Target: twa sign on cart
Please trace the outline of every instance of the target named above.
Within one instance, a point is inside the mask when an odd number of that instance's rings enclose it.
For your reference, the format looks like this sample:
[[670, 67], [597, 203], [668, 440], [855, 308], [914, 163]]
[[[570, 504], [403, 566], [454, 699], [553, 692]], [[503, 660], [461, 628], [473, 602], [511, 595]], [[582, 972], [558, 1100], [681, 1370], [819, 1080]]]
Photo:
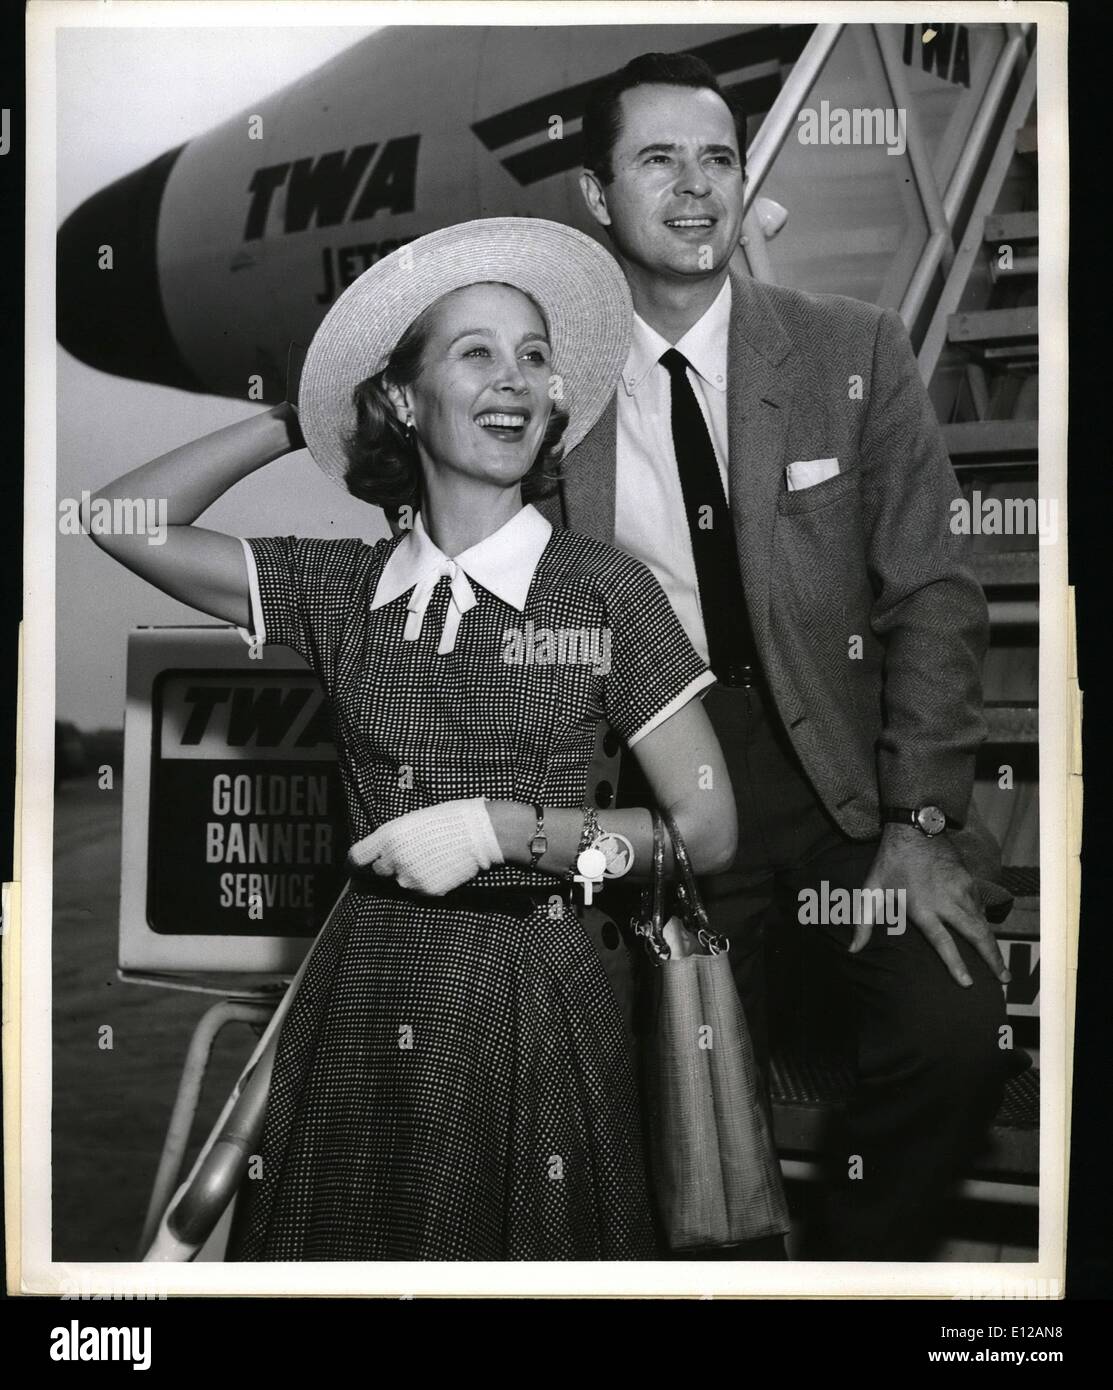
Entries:
[[288, 972], [295, 968], [343, 885], [347, 844], [341, 788], [328, 707], [318, 682], [295, 653], [284, 647], [265, 648], [256, 658], [234, 628], [178, 628], [138, 629], [129, 638], [120, 945], [120, 969], [174, 974], [205, 972]]

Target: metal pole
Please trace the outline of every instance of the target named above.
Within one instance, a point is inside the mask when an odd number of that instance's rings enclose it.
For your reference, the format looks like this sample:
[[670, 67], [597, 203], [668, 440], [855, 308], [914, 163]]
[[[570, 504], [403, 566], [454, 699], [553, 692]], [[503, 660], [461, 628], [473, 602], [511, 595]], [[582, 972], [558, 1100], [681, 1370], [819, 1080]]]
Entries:
[[748, 211], [795, 122], [798, 114], [826, 63], [843, 29], [843, 24], [818, 25], [792, 69], [747, 153], [747, 176], [744, 194], [744, 211]]
[[[906, 329], [910, 332], [920, 312], [935, 274], [950, 244], [949, 234], [944, 231], [937, 231], [930, 236], [907, 287], [898, 312]], [[951, 256], [953, 262], [953, 249]]]
[[745, 214], [743, 220], [743, 240], [742, 249], [745, 254], [751, 276], [756, 281], [769, 284], [775, 283], [775, 275], [763, 232], [752, 207]]
[[981, 251], [985, 217], [993, 210], [1015, 153], [1016, 132], [1026, 119], [1035, 96], [1036, 66], [1033, 55], [1027, 65], [1004, 125], [994, 154], [973, 208], [954, 261], [918, 355], [921, 377], [925, 384], [930, 382], [944, 347], [949, 316], [955, 312], [969, 279], [973, 263]]
[[948, 271], [954, 257], [950, 222], [946, 215], [920, 124], [913, 105], [901, 58], [890, 26], [876, 24], [873, 31], [896, 108], [905, 112], [906, 146], [916, 185], [933, 239], [942, 233], [942, 264]]
[[202, 1091], [207, 1067], [216, 1038], [227, 1024], [237, 1022], [265, 1025], [274, 1011], [274, 1005], [254, 1004], [225, 999], [209, 1008], [196, 1025], [188, 1048], [147, 1211], [140, 1242], [138, 1258], [148, 1249], [167, 1205], [176, 1187]]
[[350, 885], [346, 883], [266, 1027], [187, 1176], [172, 1197], [144, 1257], [146, 1262], [190, 1261], [211, 1234], [225, 1208], [235, 1196], [250, 1159], [252, 1146], [262, 1134], [271, 1072], [281, 1028], [314, 953], [348, 894]]
[[[943, 209], [948, 225], [953, 227], [959, 210], [967, 192], [988, 137], [988, 133], [1003, 99], [1012, 71], [1025, 48], [1025, 41], [1022, 33], [1015, 33], [1007, 41], [988, 84], [980, 106], [943, 198]], [[1012, 31], [1017, 26], [1007, 26]]]

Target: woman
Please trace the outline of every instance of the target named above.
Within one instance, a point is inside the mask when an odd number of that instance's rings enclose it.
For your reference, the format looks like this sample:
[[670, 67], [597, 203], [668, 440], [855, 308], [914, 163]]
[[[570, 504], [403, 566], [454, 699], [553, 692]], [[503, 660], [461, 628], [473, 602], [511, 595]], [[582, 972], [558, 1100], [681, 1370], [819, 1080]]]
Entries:
[[440, 230], [375, 264], [336, 303], [313, 339], [302, 378], [300, 420], [315, 461], [365, 500], [397, 510], [412, 524], [389, 541], [268, 539], [241, 542], [192, 524], [233, 483], [299, 444], [295, 412], [282, 405], [150, 462], [99, 493], [166, 497], [169, 527], [161, 548], [100, 536], [103, 549], [178, 599], [300, 653], [320, 678], [332, 704], [352, 842], [350, 890], [319, 941], [279, 1038], [262, 1145], [262, 1177], [242, 1189], [228, 1259], [635, 1259], [655, 1256], [632, 1069], [618, 1008], [594, 948], [576, 916], [574, 894], [599, 891], [606, 871], [647, 877], [653, 837], [648, 809], [596, 813], [583, 805], [597, 722], [604, 716], [632, 748], [656, 796], [673, 811], [700, 872], [729, 865], [737, 835], [727, 770], [697, 695], [712, 681], [654, 580], [637, 560], [548, 523], [524, 498], [551, 484], [556, 459], [588, 431], [611, 394], [626, 354], [631, 308], [622, 274], [601, 247], [573, 230], [535, 219], [495, 219]]

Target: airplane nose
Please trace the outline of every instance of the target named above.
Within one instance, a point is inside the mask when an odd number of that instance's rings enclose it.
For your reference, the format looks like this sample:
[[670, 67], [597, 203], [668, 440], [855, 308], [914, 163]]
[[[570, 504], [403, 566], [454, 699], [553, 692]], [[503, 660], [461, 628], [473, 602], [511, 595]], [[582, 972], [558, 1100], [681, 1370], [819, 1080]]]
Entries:
[[[202, 389], [182, 358], [167, 321], [159, 285], [157, 238], [160, 204], [171, 171], [184, 146], [180, 146], [92, 195], [65, 219], [57, 234], [57, 338], [65, 350], [95, 369], [145, 381], [192, 390]], [[112, 247], [112, 269], [100, 268], [103, 247]]]

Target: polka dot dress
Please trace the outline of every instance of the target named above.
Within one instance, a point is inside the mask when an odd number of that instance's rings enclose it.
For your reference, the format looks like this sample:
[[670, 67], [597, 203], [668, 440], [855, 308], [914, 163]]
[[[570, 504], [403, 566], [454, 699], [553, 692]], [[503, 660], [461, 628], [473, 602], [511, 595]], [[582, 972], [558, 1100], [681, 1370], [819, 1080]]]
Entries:
[[[632, 1063], [621, 1018], [597, 953], [571, 908], [547, 901], [521, 914], [390, 900], [352, 887], [322, 935], [279, 1037], [261, 1148], [261, 1175], [242, 1184], [227, 1256], [230, 1260], [596, 1260], [656, 1257]], [[652, 575], [638, 561], [580, 535], [556, 529], [545, 543], [521, 613], [473, 581], [476, 605], [463, 615], [453, 652], [436, 652], [449, 601], [449, 579], [437, 582], [417, 641], [403, 641], [408, 595], [372, 610], [378, 579], [400, 538], [376, 543], [286, 538], [250, 540], [267, 642], [289, 645], [309, 661], [331, 700], [352, 842], [409, 810], [472, 795], [557, 806], [581, 806], [600, 717], [629, 741], [711, 680]], [[473, 879], [469, 888], [554, 884], [549, 874], [501, 865]], [[607, 633], [602, 645], [595, 639], [545, 649], [545, 633]], [[527, 653], [560, 648], [565, 660], [531, 660]]]

